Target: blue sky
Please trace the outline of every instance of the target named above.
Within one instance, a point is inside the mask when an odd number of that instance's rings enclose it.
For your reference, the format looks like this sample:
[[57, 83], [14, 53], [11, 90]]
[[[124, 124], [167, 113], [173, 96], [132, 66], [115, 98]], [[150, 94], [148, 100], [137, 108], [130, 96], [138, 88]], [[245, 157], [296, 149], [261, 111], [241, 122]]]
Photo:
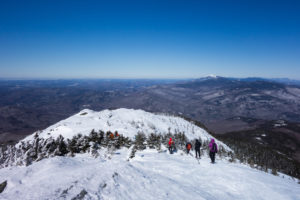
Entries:
[[17, 1], [11, 0], [6, 2], [1, 1], [0, 10], [0, 77], [5, 78], [194, 78], [214, 74], [222, 76], [241, 77], [257, 76], [262, 77], [286, 77], [294, 79], [300, 79], [300, 1], [264, 1], [246, 0], [229, 1], [189, 1], [165, 0], [115, 1], [81, 1], [77, 0], [69, 1], [57, 0], [29, 1]]

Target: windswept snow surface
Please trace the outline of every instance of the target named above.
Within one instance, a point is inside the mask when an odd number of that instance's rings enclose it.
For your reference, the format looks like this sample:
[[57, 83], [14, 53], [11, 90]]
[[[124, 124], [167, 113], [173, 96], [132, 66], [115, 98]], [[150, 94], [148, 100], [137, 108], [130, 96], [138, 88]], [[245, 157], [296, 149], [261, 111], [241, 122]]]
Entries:
[[180, 151], [171, 155], [167, 152], [163, 152], [159, 153], [155, 150], [147, 150], [136, 153], [136, 156], [131, 160], [127, 161], [129, 150], [125, 149], [121, 149], [109, 157], [103, 151], [100, 157], [94, 158], [87, 154], [80, 154], [75, 157], [54, 157], [37, 162], [27, 167], [13, 167], [0, 169], [0, 182], [7, 180], [7, 188], [0, 195], [0, 199], [6, 199], [13, 200], [20, 199], [24, 200], [63, 199], [72, 199], [76, 197], [82, 197], [82, 199], [123, 200], [151, 200], [170, 199], [175, 200], [192, 199], [203, 200], [201, 199], [213, 200], [217, 199], [228, 200], [240, 199], [267, 200], [275, 199], [278, 200], [295, 200], [300, 199], [300, 185], [290, 178], [284, 178], [265, 173], [251, 168], [245, 165], [239, 164], [217, 159], [217, 164], [211, 164], [207, 157], [200, 158], [200, 165], [194, 157], [184, 154]]
[[[122, 109], [110, 110], [105, 110], [98, 112], [87, 109], [85, 109], [78, 113], [47, 128], [39, 133], [39, 137], [44, 138], [48, 138], [51, 136], [55, 138], [61, 135], [65, 138], [71, 139], [75, 135], [79, 134], [85, 135], [89, 135], [92, 129], [96, 131], [100, 130], [105, 131], [117, 131], [121, 134], [132, 139], [135, 137], [138, 132], [142, 132], [146, 134], [156, 133], [161, 134], [181, 132], [185, 134], [189, 139], [201, 138], [204, 141], [209, 140], [213, 137], [203, 129], [184, 119], [179, 117], [171, 116], [160, 114], [155, 114], [139, 110], [120, 108]], [[34, 134], [32, 134], [24, 139], [24, 141], [33, 140]], [[225, 145], [218, 141], [216, 142], [222, 144], [226, 150], [231, 150]]]

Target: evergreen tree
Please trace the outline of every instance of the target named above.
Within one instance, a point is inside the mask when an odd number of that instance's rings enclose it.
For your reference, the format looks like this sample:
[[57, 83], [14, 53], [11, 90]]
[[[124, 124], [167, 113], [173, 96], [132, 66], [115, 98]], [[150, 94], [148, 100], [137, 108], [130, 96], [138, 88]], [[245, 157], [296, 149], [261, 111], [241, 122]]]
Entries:
[[146, 147], [146, 137], [144, 133], [139, 132], [135, 137], [135, 145], [137, 150], [144, 150]]

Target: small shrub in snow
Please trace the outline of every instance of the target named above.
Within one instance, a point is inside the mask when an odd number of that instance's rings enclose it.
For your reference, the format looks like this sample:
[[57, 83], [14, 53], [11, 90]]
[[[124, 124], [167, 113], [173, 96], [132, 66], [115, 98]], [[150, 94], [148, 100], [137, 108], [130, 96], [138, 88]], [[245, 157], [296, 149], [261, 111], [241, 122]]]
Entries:
[[276, 168], [272, 168], [272, 169], [271, 173], [276, 176], [278, 176], [277, 169]]
[[78, 153], [89, 153], [95, 157], [99, 156], [98, 150], [102, 147], [110, 149], [111, 152], [124, 146], [128, 148], [133, 144], [130, 139], [121, 135], [117, 136], [112, 139], [109, 136], [110, 133], [105, 135], [103, 131], [96, 132], [92, 130], [89, 136], [83, 136], [79, 134], [70, 139], [65, 140], [61, 135], [55, 139], [51, 137], [47, 138], [48, 139], [41, 138], [36, 134], [33, 141], [21, 142], [17, 147], [10, 145], [0, 148], [0, 167], [6, 167], [12, 165], [23, 165], [27, 166], [31, 164], [35, 161], [39, 161], [45, 158], [56, 156], [73, 156]]
[[186, 146], [185, 148], [187, 142], [188, 142], [187, 138], [184, 133], [178, 132], [179, 133], [175, 133], [173, 137], [173, 139], [177, 148], [183, 150], [185, 150]]
[[[8, 146], [3, 149], [0, 147], [0, 167], [4, 167], [12, 165], [29, 165], [33, 162], [39, 161], [45, 158], [56, 156], [73, 156], [79, 153], [88, 153], [94, 157], [98, 157], [100, 148], [106, 148], [108, 153], [112, 153], [117, 149], [124, 147], [131, 148], [129, 158], [134, 158], [136, 151], [144, 150], [147, 147], [154, 149], [160, 150], [162, 145], [168, 147], [169, 138], [172, 137], [175, 144], [175, 149], [185, 150], [185, 146], [188, 140], [185, 134], [177, 131], [173, 134], [170, 132], [164, 135], [153, 133], [147, 137], [144, 133], [140, 132], [137, 134], [134, 141], [132, 141], [128, 138], [116, 132], [114, 133], [110, 131], [106, 132], [92, 130], [89, 135], [83, 136], [80, 134], [75, 135], [72, 139], [65, 139], [61, 135], [55, 139], [51, 137], [46, 139], [40, 138], [37, 133], [32, 141], [22, 142], [17, 146]], [[202, 141], [201, 155], [204, 153], [203, 149], [208, 149], [208, 141]], [[219, 152], [222, 156], [224, 150], [224, 156], [226, 151], [222, 146], [219, 146]], [[193, 145], [195, 141], [191, 141]]]
[[0, 193], [2, 193], [6, 187], [7, 185], [7, 181], [5, 181], [1, 183], [0, 186]]
[[146, 149], [146, 137], [144, 133], [139, 132], [135, 137], [135, 141], [134, 143], [136, 147], [137, 150], [142, 150]]
[[151, 133], [147, 139], [147, 144], [149, 147], [149, 148], [153, 149], [157, 148], [156, 149], [160, 150], [161, 148], [161, 141], [162, 143], [161, 139], [162, 139], [161, 135], [153, 133]]
[[135, 154], [137, 150], [136, 146], [134, 145], [131, 150], [129, 158], [131, 159], [135, 157]]

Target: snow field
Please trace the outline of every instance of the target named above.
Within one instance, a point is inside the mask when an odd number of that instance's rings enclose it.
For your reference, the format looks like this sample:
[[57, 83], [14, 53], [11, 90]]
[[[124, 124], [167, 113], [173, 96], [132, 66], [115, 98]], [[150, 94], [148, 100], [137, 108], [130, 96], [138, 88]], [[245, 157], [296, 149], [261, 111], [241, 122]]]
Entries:
[[128, 161], [129, 150], [125, 148], [110, 155], [103, 149], [98, 158], [94, 158], [87, 154], [79, 154], [74, 157], [54, 157], [37, 162], [27, 167], [13, 167], [0, 169], [0, 182], [8, 179], [8, 186], [0, 196], [0, 199], [40, 199], [71, 199], [83, 193], [84, 199], [110, 199], [108, 200], [120, 199], [124, 200], [129, 199], [146, 200], [168, 199], [179, 200], [192, 198], [201, 200], [202, 199], [250, 199], [261, 200], [274, 199], [279, 200], [300, 199], [300, 185], [291, 179], [283, 178], [262, 172], [251, 168], [245, 165], [239, 164], [217, 159], [217, 164], [211, 164], [209, 158], [205, 156], [200, 159], [200, 165], [195, 158], [180, 151], [171, 155], [165, 151], [159, 153], [155, 150], [145, 149], [147, 150], [137, 152], [134, 158]]

